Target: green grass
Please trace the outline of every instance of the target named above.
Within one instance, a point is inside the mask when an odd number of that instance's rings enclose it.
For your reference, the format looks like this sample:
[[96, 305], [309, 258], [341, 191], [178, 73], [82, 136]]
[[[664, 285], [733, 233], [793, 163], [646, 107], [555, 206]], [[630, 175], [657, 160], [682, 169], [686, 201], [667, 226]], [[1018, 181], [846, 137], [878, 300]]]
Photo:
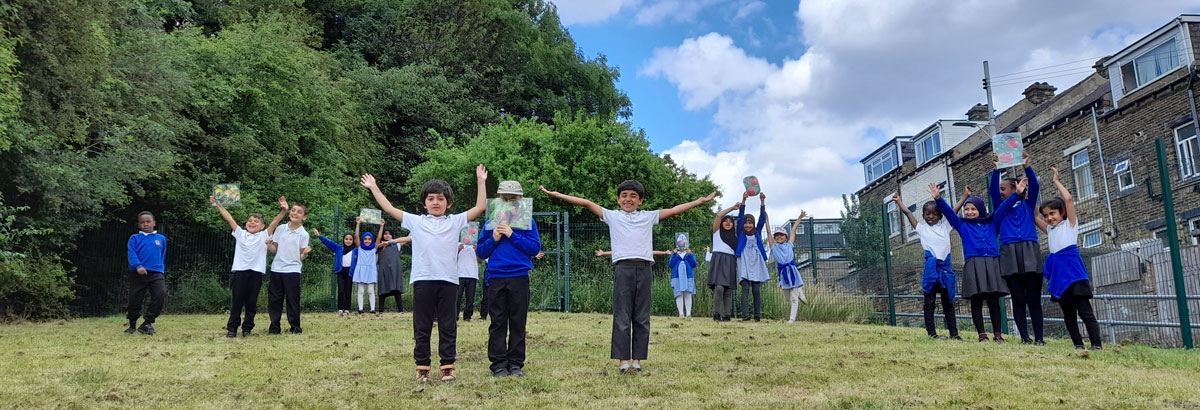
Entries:
[[485, 350], [486, 324], [477, 320], [459, 325], [459, 382], [419, 384], [413, 380], [411, 315], [401, 314], [339, 318], [329, 313], [305, 313], [303, 335], [265, 336], [265, 314], [257, 336], [226, 340], [223, 315], [169, 315], [159, 318], [157, 336], [124, 335], [124, 319], [115, 317], [32, 324], [5, 325], [0, 333], [0, 403], [7, 407], [106, 408], [128, 407], [271, 408], [632, 408], [763, 408], [767, 407], [840, 408], [1163, 408], [1200, 406], [1194, 378], [1200, 371], [1200, 357], [1194, 352], [1137, 346], [1110, 346], [1101, 352], [1077, 352], [1063, 339], [1042, 347], [927, 340], [922, 329], [834, 323], [730, 322], [654, 317], [650, 350], [643, 375], [619, 375], [609, 357], [610, 315], [596, 314], [531, 313], [529, 327], [528, 378], [491, 379]]

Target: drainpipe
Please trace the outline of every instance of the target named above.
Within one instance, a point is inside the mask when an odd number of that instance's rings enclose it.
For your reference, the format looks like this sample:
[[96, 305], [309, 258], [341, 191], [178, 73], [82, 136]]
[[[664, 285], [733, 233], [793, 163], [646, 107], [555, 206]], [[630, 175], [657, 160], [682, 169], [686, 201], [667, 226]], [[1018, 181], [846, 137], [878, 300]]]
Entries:
[[[1187, 66], [1188, 74], [1188, 85], [1187, 90], [1188, 100], [1191, 112], [1194, 128], [1200, 129], [1200, 118], [1197, 117], [1197, 111], [1195, 99], [1193, 94], [1194, 82], [1197, 73], [1193, 70], [1196, 68], [1195, 59], [1195, 51], [1192, 47], [1191, 41], [1187, 43], [1187, 49], [1191, 51], [1189, 59], [1194, 60]], [[1177, 17], [1176, 20], [1182, 34], [1188, 34], [1187, 29], [1182, 20]]]
[[1091, 111], [1095, 135], [1098, 151], [1100, 163], [1102, 167], [1102, 176], [1106, 203], [1110, 225], [1112, 228], [1112, 242], [1115, 246], [1115, 240], [1117, 236], [1117, 229], [1113, 215], [1111, 200], [1107, 177], [1107, 163], [1105, 162], [1098, 125], [1097, 116], [1095, 110], [1095, 105], [1093, 104]]

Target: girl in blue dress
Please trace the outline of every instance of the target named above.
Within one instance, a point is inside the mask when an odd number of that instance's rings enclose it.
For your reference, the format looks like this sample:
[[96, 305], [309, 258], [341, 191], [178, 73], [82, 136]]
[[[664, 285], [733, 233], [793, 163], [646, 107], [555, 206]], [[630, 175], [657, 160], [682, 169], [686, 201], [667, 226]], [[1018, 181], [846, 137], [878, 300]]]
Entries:
[[[357, 285], [358, 313], [363, 314], [364, 295], [369, 295], [370, 313], [378, 313], [376, 309], [376, 300], [375, 285], [378, 279], [377, 252], [375, 238], [380, 235], [368, 232], [360, 234], [360, 223], [356, 218], [356, 235], [357, 253], [352, 280]], [[381, 222], [380, 233], [382, 233], [383, 225]]]
[[1045, 277], [1048, 281], [1047, 288], [1052, 300], [1060, 304], [1066, 327], [1076, 349], [1085, 349], [1079, 329], [1077, 318], [1083, 320], [1093, 350], [1101, 350], [1101, 338], [1098, 324], [1089, 300], [1093, 297], [1092, 289], [1082, 257], [1077, 246], [1078, 229], [1077, 218], [1071, 194], [1059, 180], [1058, 168], [1052, 168], [1054, 175], [1054, 182], [1061, 196], [1045, 202], [1039, 208], [1040, 217], [1036, 222], [1038, 228], [1047, 233], [1049, 252], [1045, 262]]
[[692, 297], [696, 292], [694, 276], [694, 270], [697, 265], [697, 261], [693, 253], [690, 249], [675, 249], [670, 251], [671, 255], [669, 262], [671, 270], [671, 284], [674, 292], [679, 318], [691, 317], [692, 303]]
[[756, 225], [754, 215], [745, 215], [745, 200], [750, 196], [744, 192], [738, 216], [738, 241], [736, 250], [738, 276], [741, 287], [741, 307], [743, 321], [748, 321], [752, 319], [748, 303], [748, 296], [753, 295], [753, 320], [760, 321], [762, 304], [761, 299], [761, 285], [770, 279], [766, 266], [767, 257], [761, 234], [768, 221], [765, 209], [765, 195], [760, 192], [759, 196], [761, 205], [758, 223]]

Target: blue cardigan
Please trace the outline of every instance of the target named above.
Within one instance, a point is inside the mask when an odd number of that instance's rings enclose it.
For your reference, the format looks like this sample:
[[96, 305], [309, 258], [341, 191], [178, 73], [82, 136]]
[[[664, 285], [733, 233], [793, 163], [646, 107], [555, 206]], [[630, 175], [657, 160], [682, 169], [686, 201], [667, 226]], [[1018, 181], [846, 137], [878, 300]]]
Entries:
[[[344, 250], [344, 246], [323, 236], [319, 236], [323, 244], [334, 253], [333, 264], [333, 274], [339, 274], [342, 270], [342, 258]], [[352, 257], [352, 261], [349, 267], [348, 275], [352, 275], [357, 262], [358, 251], [357, 247], [351, 251]]]
[[[1008, 209], [1008, 214], [1003, 218], [997, 217], [999, 229], [999, 239], [1001, 245], [1029, 241], [1038, 242], [1038, 235], [1034, 221], [1040, 187], [1036, 174], [1031, 167], [1025, 167], [1025, 174], [1029, 180], [1027, 190], [1027, 198], [1018, 201]], [[994, 211], [998, 213], [1001, 201], [1007, 198], [1001, 198], [999, 170], [992, 170], [989, 185], [989, 199]]]
[[[739, 213], [735, 228], [738, 234], [738, 242], [735, 256], [740, 257], [744, 250], [748, 238], [742, 228], [745, 221], [745, 205], [743, 204], [739, 209]], [[767, 260], [767, 256], [761, 235], [767, 216], [765, 209], [765, 204], [760, 209], [759, 218], [757, 222], [757, 227], [754, 236], [763, 261]]]
[[963, 250], [964, 260], [976, 257], [995, 257], [999, 256], [996, 233], [999, 226], [1010, 211], [1020, 196], [1011, 194], [1007, 199], [998, 206], [992, 218], [986, 218], [981, 221], [964, 220], [955, 214], [951, 206], [942, 198], [938, 198], [937, 203], [938, 208], [950, 224], [959, 232], [960, 240]]

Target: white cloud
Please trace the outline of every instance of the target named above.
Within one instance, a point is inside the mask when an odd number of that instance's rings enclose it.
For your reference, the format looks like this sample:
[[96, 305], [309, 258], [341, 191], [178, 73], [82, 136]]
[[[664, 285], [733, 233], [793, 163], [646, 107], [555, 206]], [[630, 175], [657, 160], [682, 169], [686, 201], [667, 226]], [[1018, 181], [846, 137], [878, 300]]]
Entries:
[[759, 13], [765, 10], [767, 5], [763, 1], [755, 0], [750, 1], [743, 1], [737, 5], [737, 9], [733, 16], [732, 20], [737, 21]]
[[657, 2], [642, 8], [637, 12], [635, 20], [638, 24], [647, 25], [651, 25], [665, 21], [680, 22], [687, 22], [694, 21], [701, 10], [720, 3], [725, 0], [658, 0]]
[[616, 15], [623, 9], [630, 9], [637, 6], [642, 0], [550, 0], [557, 7], [561, 22], [566, 26], [573, 25], [599, 23], [607, 20]]
[[684, 141], [664, 152], [695, 173], [712, 176], [725, 194], [724, 206], [740, 198], [742, 176], [758, 175], [774, 211], [794, 217], [802, 206], [818, 217], [837, 217], [842, 205], [840, 194], [854, 192], [864, 184], [859, 160], [883, 141], [867, 137], [868, 129], [880, 129], [892, 135], [910, 135], [940, 118], [961, 118], [969, 107], [986, 99], [980, 84], [983, 60], [990, 60], [993, 76], [1079, 60], [1083, 61], [1047, 71], [1076, 68], [1063, 77], [1015, 75], [995, 78], [996, 99], [997, 108], [1004, 109], [1021, 98], [1020, 92], [1030, 83], [1043, 79], [1064, 90], [1085, 76], [1095, 57], [1110, 54], [1195, 6], [1194, 2], [1177, 1], [1157, 3], [1152, 7], [1128, 7], [1126, 1], [1106, 0], [1082, 8], [1072, 3], [1019, 0], [1004, 2], [952, 2], [848, 0], [804, 0], [796, 11], [805, 49], [800, 58], [775, 64], [747, 53], [727, 36], [716, 32], [685, 40], [677, 47], [656, 50], [640, 74], [664, 78], [677, 88], [686, 110], [715, 108], [711, 138], [701, 141]]

